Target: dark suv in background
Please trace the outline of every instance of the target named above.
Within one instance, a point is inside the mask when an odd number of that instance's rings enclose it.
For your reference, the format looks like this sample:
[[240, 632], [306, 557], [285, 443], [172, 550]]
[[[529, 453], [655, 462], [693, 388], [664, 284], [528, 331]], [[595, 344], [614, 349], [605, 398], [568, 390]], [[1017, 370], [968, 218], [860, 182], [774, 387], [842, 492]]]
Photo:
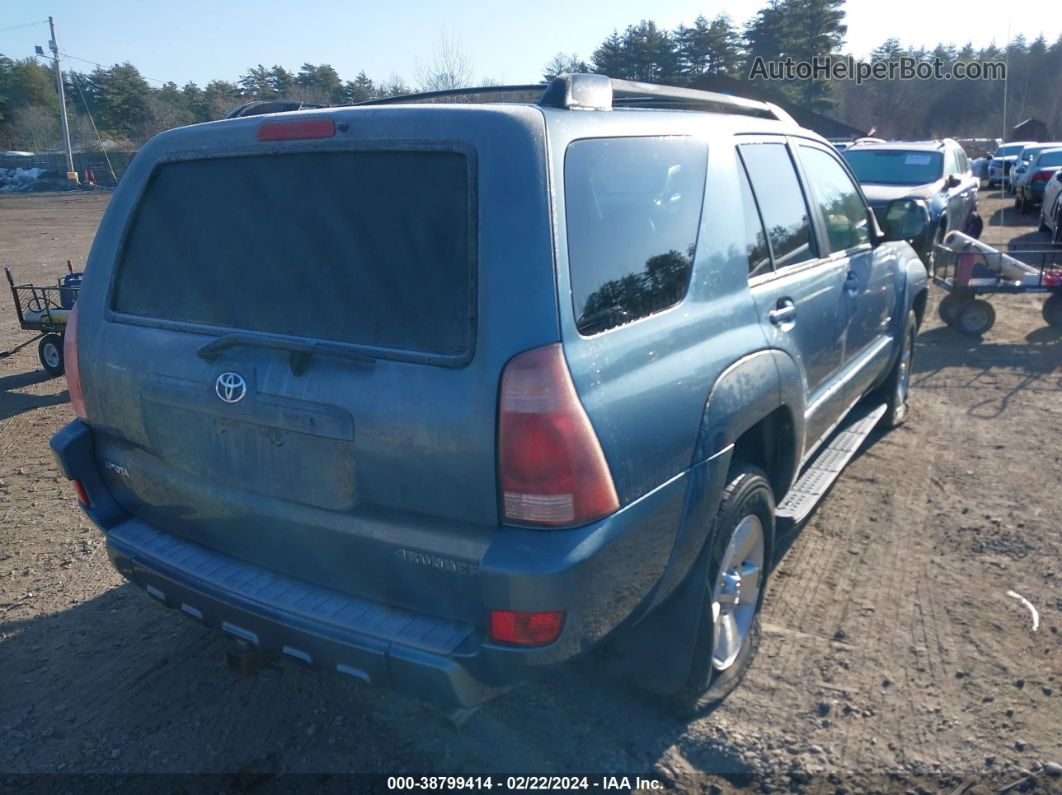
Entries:
[[119, 185], [98, 231], [66, 340], [69, 393], [78, 418], [53, 437], [53, 447], [86, 512], [102, 528], [116, 569], [163, 604], [229, 635], [236, 646], [430, 698], [461, 711], [538, 669], [607, 645], [639, 681], [689, 710], [721, 698], [737, 683], [755, 653], [760, 608], [779, 533], [798, 526], [875, 425], [896, 426], [906, 414], [914, 338], [926, 305], [926, 272], [907, 242], [926, 222], [924, 207], [910, 200], [894, 201], [878, 225], [851, 173], [829, 143], [769, 103], [574, 74], [554, 80], [536, 104], [432, 103], [438, 96], [228, 120], [167, 131], [145, 145]]
[[940, 141], [857, 144], [845, 150], [844, 156], [863, 187], [863, 191], [875, 212], [880, 215], [890, 202], [900, 198], [915, 199], [925, 204], [930, 216], [929, 224], [919, 237], [910, 241], [928, 267], [932, 264], [934, 246], [941, 243], [948, 232], [958, 230], [976, 237], [980, 235], [983, 222], [977, 212], [977, 196], [979, 181], [973, 174], [966, 154], [958, 143], [949, 138]]

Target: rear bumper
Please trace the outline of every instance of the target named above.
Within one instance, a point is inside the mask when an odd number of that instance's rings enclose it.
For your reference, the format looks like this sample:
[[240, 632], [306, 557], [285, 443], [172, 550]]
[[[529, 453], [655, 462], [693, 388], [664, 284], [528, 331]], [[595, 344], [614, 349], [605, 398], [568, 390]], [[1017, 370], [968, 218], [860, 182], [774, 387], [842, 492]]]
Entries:
[[394, 608], [303, 583], [221, 554], [129, 518], [107, 531], [107, 547], [112, 563], [121, 574], [166, 605], [251, 646], [264, 654], [287, 658], [298, 663], [352, 677], [370, 685], [394, 688], [453, 708], [470, 707], [487, 699], [500, 688], [479, 680], [461, 660], [481, 644], [475, 627]]
[[545, 647], [519, 648], [490, 644], [480, 626], [419, 613], [317, 586], [220, 553], [129, 515], [112, 497], [101, 478], [93, 449], [93, 431], [88, 425], [76, 420], [58, 432], [50, 443], [65, 477], [81, 481], [93, 504], [83, 509], [106, 534], [109, 556], [119, 572], [167, 606], [253, 646], [259, 651], [421, 697], [449, 708], [473, 707], [546, 665], [565, 661], [588, 649], [647, 605], [663, 575], [682, 517], [689, 473], [684, 473], [599, 523], [567, 531], [540, 531], [501, 527], [478, 567], [485, 619], [488, 609], [528, 611], [565, 610], [568, 616], [560, 639]]

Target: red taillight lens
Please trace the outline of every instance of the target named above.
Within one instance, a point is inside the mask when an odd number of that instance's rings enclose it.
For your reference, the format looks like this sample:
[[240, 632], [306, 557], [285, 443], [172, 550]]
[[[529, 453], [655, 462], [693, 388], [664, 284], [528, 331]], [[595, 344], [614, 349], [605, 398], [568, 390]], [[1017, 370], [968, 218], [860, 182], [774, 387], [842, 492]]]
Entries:
[[491, 611], [489, 634], [492, 642], [524, 646], [540, 646], [550, 644], [558, 638], [563, 628], [565, 617], [565, 611], [557, 611], [530, 613], [507, 611]]
[[79, 501], [86, 508], [91, 507], [91, 501], [81, 481], [77, 480], [72, 480], [71, 482], [76, 493]]
[[1031, 182], [1044, 182], [1048, 181], [1051, 177], [1053, 172], [1049, 171], [1039, 171], [1032, 175]]
[[499, 479], [503, 497], [503, 514], [506, 521], [545, 526], [569, 526], [587, 523], [618, 510], [619, 502], [610, 472], [598, 439], [578, 397], [559, 343], [519, 354], [506, 365], [501, 383], [499, 430]]
[[329, 138], [335, 136], [335, 125], [332, 119], [309, 119], [307, 120], [299, 120], [263, 123], [258, 129], [257, 141], [274, 141]]
[[83, 420], [87, 420], [83, 394], [80, 377], [77, 350], [78, 307], [75, 303], [68, 317], [66, 328], [64, 335], [63, 358], [68, 391], [72, 407], [77, 417]]

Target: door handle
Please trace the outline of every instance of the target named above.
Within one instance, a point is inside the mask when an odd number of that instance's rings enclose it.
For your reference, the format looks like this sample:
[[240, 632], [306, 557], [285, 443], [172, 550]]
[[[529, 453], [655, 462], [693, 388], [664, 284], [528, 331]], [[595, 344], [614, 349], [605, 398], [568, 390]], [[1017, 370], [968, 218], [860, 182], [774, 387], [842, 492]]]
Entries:
[[855, 271], [850, 270], [847, 275], [844, 284], [844, 290], [848, 293], [854, 295], [859, 291], [859, 278]]
[[783, 298], [778, 300], [776, 307], [768, 312], [768, 316], [772, 324], [779, 326], [794, 323], [796, 318], [796, 304], [789, 298]]

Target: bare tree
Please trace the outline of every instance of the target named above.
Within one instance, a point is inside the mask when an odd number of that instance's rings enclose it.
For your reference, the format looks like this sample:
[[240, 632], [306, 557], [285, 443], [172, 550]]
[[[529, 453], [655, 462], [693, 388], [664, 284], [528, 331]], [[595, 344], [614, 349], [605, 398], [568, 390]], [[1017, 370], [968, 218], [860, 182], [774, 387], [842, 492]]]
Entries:
[[18, 147], [36, 152], [47, 150], [57, 145], [60, 138], [60, 133], [58, 117], [54, 109], [40, 104], [35, 104], [24, 107], [15, 113], [12, 125], [13, 131], [12, 137]]
[[88, 116], [82, 113], [70, 113], [69, 118], [71, 141], [76, 151], [96, 151], [100, 146], [96, 136], [96, 132], [93, 128]]
[[191, 123], [191, 114], [165, 100], [156, 94], [152, 94], [147, 97], [146, 106], [146, 119], [138, 137], [145, 141], [160, 132]]
[[397, 73], [393, 72], [388, 78], [380, 82], [377, 86], [377, 93], [379, 97], [388, 97], [406, 95], [413, 93], [412, 90]]
[[553, 58], [544, 66], [543, 77], [547, 82], [564, 73], [583, 73], [591, 71], [590, 67], [575, 54], [567, 54], [560, 52], [553, 56]]
[[440, 35], [439, 47], [434, 51], [431, 63], [426, 66], [418, 63], [416, 67], [416, 80], [420, 91], [442, 91], [468, 87], [473, 75], [472, 65], [458, 37], [444, 31]]
[[287, 93], [285, 99], [310, 104], [316, 104], [325, 105], [330, 104], [329, 94], [327, 90], [317, 85], [306, 85], [294, 84]]

